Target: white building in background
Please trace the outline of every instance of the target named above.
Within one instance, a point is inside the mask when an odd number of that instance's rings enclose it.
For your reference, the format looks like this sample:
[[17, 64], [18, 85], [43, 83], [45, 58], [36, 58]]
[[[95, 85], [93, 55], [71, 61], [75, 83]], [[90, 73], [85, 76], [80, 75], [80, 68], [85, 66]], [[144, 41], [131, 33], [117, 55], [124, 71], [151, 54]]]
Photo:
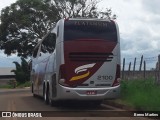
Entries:
[[12, 67], [6, 67], [2, 68], [1, 66], [0, 71], [0, 86], [6, 85], [9, 81], [14, 80], [15, 80], [15, 74], [12, 72], [10, 71], [16, 68]]

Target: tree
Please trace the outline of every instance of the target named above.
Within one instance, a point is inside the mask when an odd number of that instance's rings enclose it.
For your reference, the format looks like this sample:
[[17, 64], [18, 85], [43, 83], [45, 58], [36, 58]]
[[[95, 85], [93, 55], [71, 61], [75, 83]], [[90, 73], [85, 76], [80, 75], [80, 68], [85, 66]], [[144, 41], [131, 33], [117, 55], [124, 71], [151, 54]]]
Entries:
[[13, 63], [15, 64], [16, 68], [16, 70], [11, 70], [11, 72], [14, 72], [15, 76], [17, 82], [22, 83], [23, 83], [29, 80], [30, 79], [30, 75], [29, 66], [28, 62], [22, 57], [21, 60], [21, 64], [17, 63], [19, 62], [14, 61]]
[[0, 42], [1, 49], [4, 49], [6, 54], [9, 55], [13, 53], [17, 52], [19, 57], [20, 56], [26, 57], [29, 55], [31, 55], [34, 47], [37, 43], [39, 41], [37, 40], [42, 38], [47, 31], [51, 28], [55, 21], [57, 21], [57, 13], [55, 7], [53, 6], [48, 7], [48, 5], [41, 0], [18, 0], [17, 2], [6, 8], [1, 11], [1, 16], [0, 35], [1, 44]]
[[74, 17], [72, 18], [79, 17], [96, 18], [102, 18], [115, 19], [116, 17], [116, 15], [112, 15], [112, 13], [111, 9], [106, 9], [106, 11], [102, 12], [103, 11], [98, 11], [97, 4], [101, 1], [93, 0], [51, 0], [47, 0], [50, 1], [50, 4], [54, 5], [57, 9], [59, 13], [58, 13], [61, 18]]
[[78, 17], [99, 18], [104, 18], [115, 19], [116, 17], [117, 16], [113, 15], [111, 9], [106, 9], [106, 12], [98, 11], [97, 7], [98, 1], [96, 0], [18, 0], [17, 2], [8, 7], [7, 7], [1, 11], [1, 17], [0, 15], [1, 20], [0, 27], [0, 49], [4, 49], [4, 53], [8, 55], [10, 55], [13, 53], [19, 53], [16, 55], [24, 57], [31, 56], [34, 47], [37, 43], [52, 27], [60, 18], [71, 17]]

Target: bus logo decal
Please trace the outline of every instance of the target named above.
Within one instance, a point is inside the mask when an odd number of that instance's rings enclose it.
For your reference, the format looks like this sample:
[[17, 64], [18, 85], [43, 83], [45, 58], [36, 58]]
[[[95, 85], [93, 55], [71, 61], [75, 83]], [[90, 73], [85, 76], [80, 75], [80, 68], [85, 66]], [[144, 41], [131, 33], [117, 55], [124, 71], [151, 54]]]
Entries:
[[[90, 64], [89, 64], [77, 67], [75, 70], [75, 73], [78, 74], [81, 72], [85, 72], [86, 71], [90, 68], [91, 68], [96, 64], [94, 63]], [[82, 79], [90, 75], [90, 74], [89, 70], [87, 73], [81, 75], [75, 76], [70, 79], [70, 81], [75, 81], [81, 79]]]

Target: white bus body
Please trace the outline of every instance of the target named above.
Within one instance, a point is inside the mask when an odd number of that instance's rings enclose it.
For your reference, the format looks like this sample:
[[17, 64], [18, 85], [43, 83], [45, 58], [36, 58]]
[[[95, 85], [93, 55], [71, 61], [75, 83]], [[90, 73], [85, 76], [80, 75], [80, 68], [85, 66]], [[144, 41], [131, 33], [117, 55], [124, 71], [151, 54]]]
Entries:
[[36, 95], [43, 96], [46, 102], [46, 103], [50, 103], [61, 100], [85, 100], [100, 101], [106, 99], [113, 99], [119, 97], [120, 93], [120, 40], [118, 28], [117, 24], [114, 21], [97, 19], [60, 19], [57, 23], [53, 29], [38, 43], [34, 50], [32, 60], [32, 68], [31, 72], [32, 90], [33, 94]]

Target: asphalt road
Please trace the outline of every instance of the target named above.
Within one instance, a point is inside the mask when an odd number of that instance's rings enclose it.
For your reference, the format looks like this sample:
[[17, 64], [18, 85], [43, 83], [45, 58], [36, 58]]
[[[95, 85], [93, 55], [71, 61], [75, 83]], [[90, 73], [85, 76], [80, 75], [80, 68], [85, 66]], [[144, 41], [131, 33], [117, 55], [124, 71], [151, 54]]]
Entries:
[[[33, 97], [29, 89], [17, 89], [13, 90], [0, 90], [0, 111], [15, 111], [19, 113], [25, 113], [26, 111], [29, 112], [38, 112], [43, 116], [52, 116], [52, 117], [32, 118], [23, 118], [17, 117], [7, 118], [9, 117], [4, 118], [0, 118], [0, 120], [15, 120], [26, 119], [30, 120], [34, 119], [41, 120], [66, 120], [110, 120], [149, 120], [149, 118], [139, 117], [115, 117], [118, 116], [124, 116], [120, 114], [126, 113], [124, 111], [124, 110], [113, 107], [109, 105], [104, 104], [100, 104], [102, 105], [98, 107], [85, 105], [82, 102], [81, 104], [79, 103], [73, 102], [75, 103], [60, 103], [62, 104], [58, 107], [52, 107], [48, 105], [45, 104], [42, 99], [35, 97]], [[106, 117], [107, 115], [108, 113], [110, 116], [111, 117]], [[46, 111], [48, 112], [43, 112]]]

